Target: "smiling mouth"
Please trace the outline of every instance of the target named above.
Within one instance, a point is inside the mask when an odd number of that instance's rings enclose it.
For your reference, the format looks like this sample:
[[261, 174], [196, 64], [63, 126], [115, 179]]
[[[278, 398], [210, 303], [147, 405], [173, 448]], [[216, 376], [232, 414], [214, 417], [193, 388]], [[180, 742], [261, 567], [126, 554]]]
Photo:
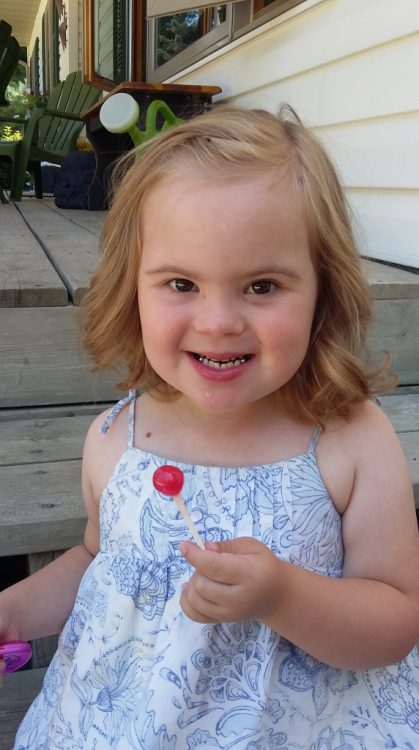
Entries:
[[214, 369], [231, 369], [239, 366], [250, 360], [252, 355], [248, 354], [240, 356], [220, 360], [211, 358], [195, 353], [193, 353], [194, 358], [199, 362], [204, 365]]

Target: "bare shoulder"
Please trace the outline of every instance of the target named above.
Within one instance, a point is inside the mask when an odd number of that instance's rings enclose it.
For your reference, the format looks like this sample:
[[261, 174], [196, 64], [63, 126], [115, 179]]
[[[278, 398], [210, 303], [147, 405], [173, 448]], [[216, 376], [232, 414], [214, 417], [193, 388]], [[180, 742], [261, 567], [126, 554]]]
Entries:
[[419, 548], [412, 485], [405, 457], [396, 434], [390, 422], [379, 406], [371, 402], [366, 402], [355, 409], [349, 420], [325, 432], [325, 445], [330, 447], [335, 441], [337, 452], [342, 451], [352, 472], [352, 484], [346, 503], [342, 509], [342, 529], [345, 552], [344, 576], [361, 577], [380, 579], [403, 590], [418, 588], [410, 576], [419, 563]]
[[98, 502], [109, 478], [128, 443], [128, 408], [124, 407], [113, 420], [105, 433], [102, 429], [104, 424], [111, 411], [112, 407], [98, 415], [92, 422], [86, 435], [83, 453], [83, 485], [89, 485], [91, 494]]
[[383, 482], [386, 475], [397, 473], [408, 481], [408, 473], [405, 459], [395, 431], [389, 420], [378, 405], [370, 400], [355, 407], [348, 419], [337, 418], [329, 421], [318, 445], [317, 455], [320, 472], [338, 511], [342, 514], [346, 511], [353, 497], [353, 490], [360, 481], [373, 474], [377, 482], [376, 474], [378, 466], [382, 467]]
[[355, 477], [358, 482], [368, 475], [374, 473], [376, 481], [387, 482], [390, 476], [395, 475], [404, 483], [410, 480], [406, 461], [399, 441], [391, 422], [378, 405], [371, 401], [367, 401], [356, 408], [347, 423], [345, 430], [345, 446], [351, 459], [354, 463], [356, 475]]

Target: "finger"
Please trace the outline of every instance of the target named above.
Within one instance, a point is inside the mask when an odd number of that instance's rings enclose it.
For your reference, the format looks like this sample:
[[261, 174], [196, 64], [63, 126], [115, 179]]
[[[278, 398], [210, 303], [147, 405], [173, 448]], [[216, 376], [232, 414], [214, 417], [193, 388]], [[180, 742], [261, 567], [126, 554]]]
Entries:
[[221, 553], [206, 549], [202, 550], [196, 545], [190, 542], [185, 542], [180, 545], [180, 551], [188, 562], [202, 575], [211, 580], [230, 585], [238, 584], [243, 580], [244, 572], [243, 561], [240, 557], [227, 553]]
[[234, 596], [237, 586], [230, 584], [221, 583], [210, 579], [197, 572], [196, 572], [185, 586], [188, 590], [189, 597], [195, 596], [208, 603], [220, 607], [228, 606]]
[[251, 537], [240, 537], [221, 541], [216, 543], [216, 548], [219, 553], [228, 553], [238, 555], [246, 555], [259, 554], [266, 549], [266, 546], [258, 540]]
[[183, 611], [191, 620], [201, 623], [215, 623], [221, 621], [207, 614], [203, 611], [207, 609], [208, 604], [204, 604], [200, 606], [199, 600], [191, 603], [185, 588], [182, 592], [180, 599], [180, 604]]

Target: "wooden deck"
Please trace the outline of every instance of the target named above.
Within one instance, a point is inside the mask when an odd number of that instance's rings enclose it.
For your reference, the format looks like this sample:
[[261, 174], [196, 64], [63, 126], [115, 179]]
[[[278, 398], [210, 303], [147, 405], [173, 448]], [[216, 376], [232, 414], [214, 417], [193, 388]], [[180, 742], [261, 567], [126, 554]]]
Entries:
[[[16, 205], [0, 205], [0, 556], [27, 555], [29, 572], [50, 560], [56, 552], [81, 541], [85, 520], [80, 485], [81, 456], [84, 436], [93, 415], [119, 397], [109, 377], [92, 375], [79, 343], [78, 309], [97, 259], [100, 234], [104, 219], [103, 212], [67, 211], [57, 209], [52, 201], [29, 198]], [[394, 353], [394, 364], [403, 385], [396, 393], [383, 399], [383, 407], [398, 433], [408, 461], [415, 493], [416, 504], [419, 509], [419, 276], [365, 261], [365, 267], [374, 300], [376, 320], [369, 340], [373, 350], [388, 349]], [[0, 750], [10, 750], [15, 730], [28, 704], [37, 691], [55, 641], [46, 640], [35, 644], [34, 669], [7, 676], [8, 687], [0, 693]]]

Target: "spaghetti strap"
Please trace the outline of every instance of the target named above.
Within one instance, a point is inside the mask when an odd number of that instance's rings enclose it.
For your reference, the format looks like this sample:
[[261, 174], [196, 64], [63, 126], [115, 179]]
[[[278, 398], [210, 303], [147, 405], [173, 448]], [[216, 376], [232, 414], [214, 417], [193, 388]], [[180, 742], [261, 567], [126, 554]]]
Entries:
[[317, 425], [313, 433], [308, 450], [308, 453], [314, 453], [316, 449], [321, 433], [321, 429], [320, 425]]
[[133, 447], [134, 443], [135, 423], [135, 412], [136, 398], [137, 394], [135, 390], [131, 390], [129, 395], [130, 395], [129, 411], [128, 428], [128, 446], [129, 448]]
[[130, 390], [128, 395], [120, 400], [114, 405], [102, 424], [101, 433], [106, 433], [124, 406], [129, 403], [130, 405], [128, 431], [128, 444], [131, 448], [133, 444], [134, 432], [134, 418], [135, 402], [137, 395], [136, 390]]

